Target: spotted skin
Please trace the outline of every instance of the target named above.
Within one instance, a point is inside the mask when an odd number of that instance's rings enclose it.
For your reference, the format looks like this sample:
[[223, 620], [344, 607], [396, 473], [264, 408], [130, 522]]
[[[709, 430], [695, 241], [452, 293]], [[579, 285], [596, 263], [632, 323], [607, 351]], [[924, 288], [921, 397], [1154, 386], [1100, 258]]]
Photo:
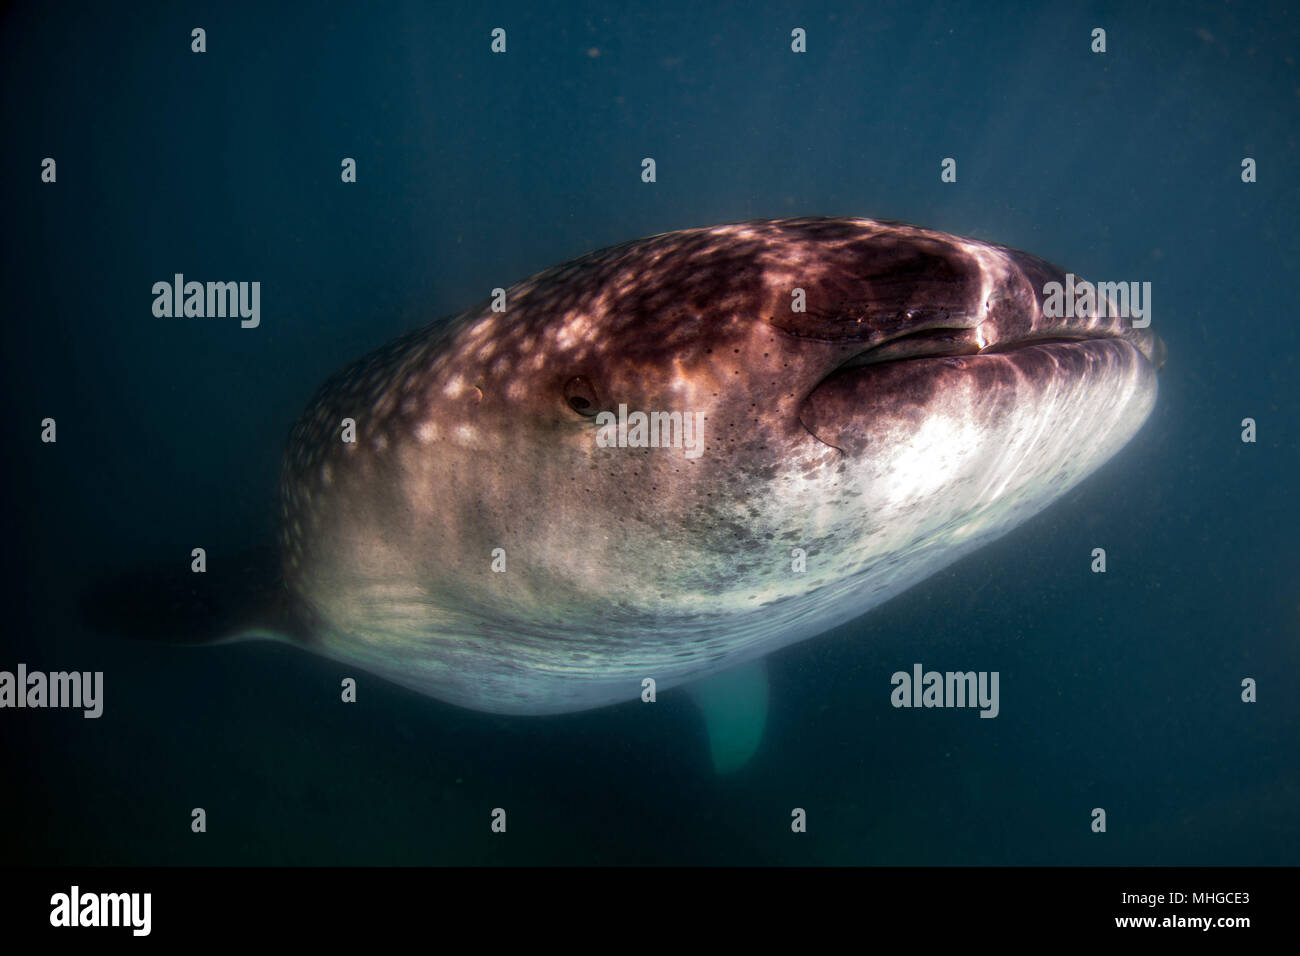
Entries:
[[[627, 243], [545, 271], [508, 289], [504, 313], [485, 306], [404, 337], [336, 374], [320, 391], [291, 436], [282, 478], [284, 572], [306, 646], [437, 698], [479, 710], [523, 715], [575, 711], [638, 698], [645, 676], [664, 688], [700, 678], [828, 630], [867, 611], [1041, 511], [1106, 461], [1134, 435], [1152, 408], [1163, 345], [1121, 319], [1053, 319], [1042, 314], [1043, 283], [1065, 279], [1060, 269], [1024, 253], [906, 225], [862, 219], [790, 219], [687, 230]], [[596, 414], [623, 404], [630, 410], [702, 413], [704, 449], [694, 460], [678, 448], [600, 447]], [[341, 440], [344, 418], [355, 420], [355, 443]], [[795, 548], [806, 553], [806, 571], [794, 571]], [[494, 549], [504, 552], [505, 572], [493, 571]]]

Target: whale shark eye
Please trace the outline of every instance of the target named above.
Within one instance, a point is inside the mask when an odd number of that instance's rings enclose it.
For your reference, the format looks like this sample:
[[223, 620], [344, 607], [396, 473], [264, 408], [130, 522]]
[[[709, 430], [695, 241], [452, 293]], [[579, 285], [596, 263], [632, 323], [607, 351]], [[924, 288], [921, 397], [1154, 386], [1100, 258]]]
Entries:
[[582, 376], [575, 376], [566, 383], [564, 390], [565, 400], [572, 409], [583, 416], [592, 417], [596, 415], [598, 411], [596, 393], [590, 382]]

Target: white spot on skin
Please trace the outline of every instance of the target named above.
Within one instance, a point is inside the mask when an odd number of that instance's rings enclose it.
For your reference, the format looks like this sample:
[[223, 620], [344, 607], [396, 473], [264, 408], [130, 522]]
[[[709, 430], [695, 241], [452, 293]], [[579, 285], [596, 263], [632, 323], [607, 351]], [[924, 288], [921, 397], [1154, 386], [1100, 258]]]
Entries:
[[490, 333], [494, 324], [494, 317], [488, 316], [476, 323], [469, 332], [467, 337], [472, 343]]
[[[555, 340], [557, 348], [566, 350], [571, 348], [580, 341], [588, 337], [591, 331], [591, 320], [590, 316], [583, 314], [571, 316], [556, 335]], [[604, 302], [597, 302], [597, 310], [603, 310]]]

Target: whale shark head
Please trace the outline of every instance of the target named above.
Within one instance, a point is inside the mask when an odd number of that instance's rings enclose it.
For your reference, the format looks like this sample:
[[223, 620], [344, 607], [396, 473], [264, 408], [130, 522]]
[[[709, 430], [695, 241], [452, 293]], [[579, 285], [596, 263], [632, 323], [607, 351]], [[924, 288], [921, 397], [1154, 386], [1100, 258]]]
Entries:
[[605, 250], [539, 274], [458, 319], [415, 333], [347, 368], [325, 385], [292, 436], [282, 479], [284, 575], [322, 651], [456, 704], [505, 713], [555, 713], [636, 699], [647, 676], [663, 687], [706, 676], [848, 621], [1044, 509], [1107, 460], [1132, 437], [1152, 409], [1163, 347], [1155, 336], [1116, 316], [1049, 316], [1044, 291], [1063, 271], [1024, 253], [904, 225], [862, 219], [804, 219], [746, 223], [672, 233]]

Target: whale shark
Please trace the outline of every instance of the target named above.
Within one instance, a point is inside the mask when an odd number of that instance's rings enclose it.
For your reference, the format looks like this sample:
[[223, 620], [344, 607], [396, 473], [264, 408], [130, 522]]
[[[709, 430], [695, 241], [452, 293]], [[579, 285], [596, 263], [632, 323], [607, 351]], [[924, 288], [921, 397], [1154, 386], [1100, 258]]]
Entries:
[[646, 700], [645, 687], [690, 689], [704, 715], [717, 769], [742, 766], [760, 744], [768, 697], [762, 658], [853, 620], [1033, 517], [1098, 469], [1135, 435], [1153, 408], [1165, 347], [1156, 335], [1113, 313], [1057, 315], [1045, 306], [1045, 286], [1066, 281], [1062, 269], [1022, 251], [896, 222], [856, 218], [797, 218], [693, 228], [629, 242], [542, 271], [455, 318], [410, 333], [338, 372], [321, 387], [289, 438], [280, 481], [279, 572], [260, 577], [258, 607], [237, 620], [214, 611], [230, 601], [211, 592], [222, 576], [188, 575], [187, 588], [205, 610], [186, 625], [204, 637], [280, 639], [453, 705], [506, 715], [548, 715]]

